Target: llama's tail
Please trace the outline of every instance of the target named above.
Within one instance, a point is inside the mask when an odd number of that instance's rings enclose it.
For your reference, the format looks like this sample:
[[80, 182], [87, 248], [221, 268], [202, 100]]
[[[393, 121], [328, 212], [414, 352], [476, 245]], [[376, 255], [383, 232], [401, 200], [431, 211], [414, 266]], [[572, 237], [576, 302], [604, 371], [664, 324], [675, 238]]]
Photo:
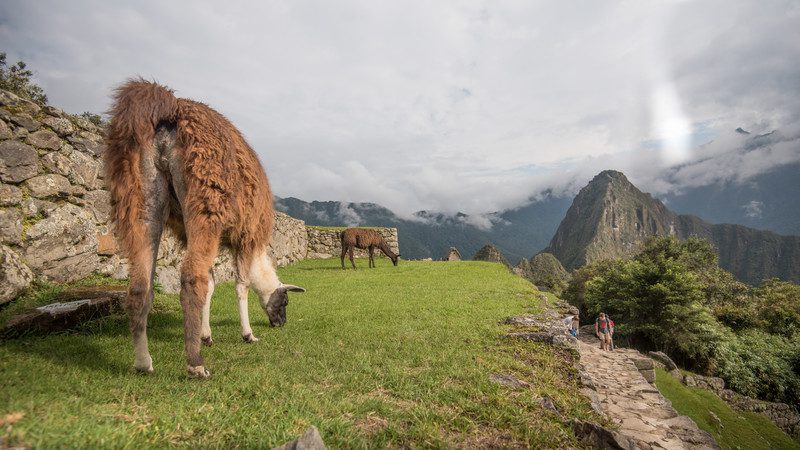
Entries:
[[143, 147], [152, 145], [158, 124], [162, 122], [175, 122], [178, 114], [178, 102], [172, 91], [165, 87], [153, 82], [138, 79], [128, 81], [116, 89], [113, 106], [110, 111], [111, 119], [107, 132], [107, 146], [104, 157], [105, 161], [106, 182], [110, 190], [112, 210], [111, 219], [114, 224], [118, 240], [123, 250], [130, 257], [134, 257], [138, 249], [144, 247], [146, 229], [142, 225], [142, 214], [144, 207], [144, 194], [140, 161]]

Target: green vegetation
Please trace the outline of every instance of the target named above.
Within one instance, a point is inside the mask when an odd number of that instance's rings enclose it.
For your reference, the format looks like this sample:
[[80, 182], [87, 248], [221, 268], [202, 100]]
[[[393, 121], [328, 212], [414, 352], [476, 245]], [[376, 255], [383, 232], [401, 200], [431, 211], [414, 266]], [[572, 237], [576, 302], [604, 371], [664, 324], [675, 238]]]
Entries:
[[529, 262], [523, 259], [520, 263], [524, 276], [535, 285], [558, 296], [562, 294], [567, 285], [570, 275], [557, 259], [550, 253], [539, 253], [532, 258]]
[[7, 56], [5, 52], [0, 52], [0, 89], [8, 90], [18, 95], [23, 98], [30, 100], [40, 105], [47, 105], [47, 98], [43, 89], [32, 81], [34, 73], [28, 69], [25, 62], [20, 61], [10, 66], [7, 65]]
[[[309, 425], [317, 425], [330, 448], [441, 447], [578, 447], [568, 423], [539, 407], [538, 398], [549, 395], [565, 417], [598, 421], [586, 399], [579, 394], [574, 370], [563, 362], [566, 355], [547, 345], [504, 339], [507, 327], [498, 323], [503, 317], [541, 309], [540, 297], [532, 285], [497, 264], [470, 262], [458, 264], [404, 261], [397, 267], [382, 265], [373, 270], [341, 271], [337, 260], [315, 260], [278, 270], [282, 280], [307, 287], [308, 292], [291, 296], [286, 327], [272, 330], [254, 297], [250, 302], [250, 314], [259, 343], [248, 345], [241, 342], [234, 290], [230, 284], [221, 284], [215, 293], [211, 311], [215, 345], [203, 351], [214, 378], [202, 382], [185, 379], [180, 306], [175, 295], [157, 294], [148, 332], [156, 372], [148, 377], [132, 373], [132, 347], [125, 317], [113, 316], [91, 323], [76, 332], [0, 343], [0, 417], [14, 413], [25, 414], [6, 434], [9, 444], [26, 444], [37, 448], [68, 447], [222, 447], [269, 448], [299, 436]], [[487, 380], [490, 373], [509, 374], [529, 382], [532, 388], [513, 391]]]
[[[726, 449], [758, 449], [765, 448], [796, 449], [800, 448], [800, 442], [795, 441], [776, 426], [766, 417], [756, 413], [734, 411], [721, 399], [716, 394], [704, 389], [687, 387], [662, 369], [656, 369], [656, 384], [660, 392], [671, 401], [674, 408], [681, 414], [686, 415], [693, 419], [700, 428], [712, 434], [719, 445]], [[720, 420], [715, 419], [712, 413]]]
[[619, 339], [641, 349], [664, 351], [685, 368], [722, 377], [730, 388], [749, 396], [796, 405], [800, 404], [800, 331], [800, 286], [776, 280], [767, 280], [759, 288], [751, 288], [734, 280], [731, 274], [719, 268], [715, 250], [708, 242], [698, 238], [691, 238], [683, 242], [671, 237], [655, 237], [647, 241], [642, 251], [629, 260], [621, 259], [597, 262], [578, 270], [564, 294], [570, 302], [586, 310], [590, 318], [603, 310], [614, 318]]

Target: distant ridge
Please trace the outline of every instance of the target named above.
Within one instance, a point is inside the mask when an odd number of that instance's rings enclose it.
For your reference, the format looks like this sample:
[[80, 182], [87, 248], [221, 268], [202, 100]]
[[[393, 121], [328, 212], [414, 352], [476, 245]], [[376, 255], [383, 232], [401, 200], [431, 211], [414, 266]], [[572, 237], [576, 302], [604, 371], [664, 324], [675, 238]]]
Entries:
[[565, 267], [570, 270], [599, 259], [629, 256], [649, 237], [655, 235], [674, 235], [682, 239], [694, 235], [708, 239], [718, 248], [721, 266], [743, 281], [756, 285], [764, 278], [775, 277], [796, 282], [800, 281], [800, 236], [783, 236], [767, 231], [758, 230], [739, 225], [722, 224], [716, 225], [708, 223], [697, 217], [688, 215], [679, 215], [671, 211], [660, 201], [636, 188], [622, 172], [607, 170], [597, 175], [579, 192], [558, 228], [546, 251], [554, 254]]

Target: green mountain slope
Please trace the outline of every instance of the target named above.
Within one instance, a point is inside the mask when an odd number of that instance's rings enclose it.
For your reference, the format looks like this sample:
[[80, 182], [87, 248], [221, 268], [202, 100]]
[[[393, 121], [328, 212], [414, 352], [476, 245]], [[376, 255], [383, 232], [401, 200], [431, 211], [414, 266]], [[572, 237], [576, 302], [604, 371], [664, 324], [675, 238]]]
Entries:
[[709, 239], [717, 247], [720, 254], [720, 265], [743, 281], [756, 284], [765, 278], [776, 277], [786, 280], [800, 281], [800, 237], [779, 235], [738, 225], [722, 224], [710, 224], [695, 216], [679, 215], [671, 211], [660, 201], [636, 188], [620, 171], [603, 171], [580, 191], [557, 230], [547, 250], [558, 258], [567, 269], [574, 269], [594, 260], [628, 256], [651, 235], [674, 235], [684, 238], [695, 235]]

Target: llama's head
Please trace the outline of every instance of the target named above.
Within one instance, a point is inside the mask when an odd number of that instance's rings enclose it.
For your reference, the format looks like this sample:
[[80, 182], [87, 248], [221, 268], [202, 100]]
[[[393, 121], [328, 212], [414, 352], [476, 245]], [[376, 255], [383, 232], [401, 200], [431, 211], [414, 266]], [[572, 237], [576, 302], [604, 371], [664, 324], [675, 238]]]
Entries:
[[390, 256], [390, 258], [394, 266], [396, 266], [398, 265], [398, 261], [400, 256], [400, 254], [396, 254], [398, 255]]
[[278, 288], [273, 291], [267, 300], [262, 297], [260, 302], [262, 307], [269, 319], [271, 326], [278, 327], [283, 326], [286, 322], [286, 307], [289, 301], [288, 294], [289, 291], [296, 292], [305, 292], [305, 289], [297, 286], [281, 284]]

